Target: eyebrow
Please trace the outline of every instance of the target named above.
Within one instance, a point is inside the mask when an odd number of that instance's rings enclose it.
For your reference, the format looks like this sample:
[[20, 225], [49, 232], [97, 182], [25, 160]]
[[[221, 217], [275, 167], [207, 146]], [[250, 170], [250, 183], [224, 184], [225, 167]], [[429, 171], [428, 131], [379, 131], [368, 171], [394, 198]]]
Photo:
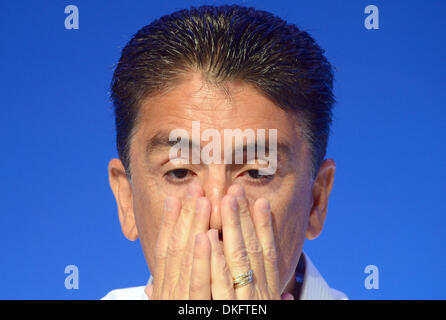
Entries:
[[[244, 144], [242, 148], [239, 146], [235, 146], [234, 149], [234, 154], [241, 149], [242, 149], [244, 155], [246, 155], [249, 147], [255, 149], [253, 149], [257, 158], [258, 147], [262, 146], [265, 153], [265, 155], [269, 155], [270, 150], [269, 149], [269, 139], [265, 139], [265, 143], [261, 145], [257, 143], [258, 142], [248, 144]], [[279, 153], [280, 154], [288, 156], [291, 153], [290, 148], [287, 144], [279, 142], [277, 142], [277, 152], [279, 157]]]
[[[157, 151], [161, 151], [166, 148], [175, 146], [181, 139], [189, 140], [189, 150], [193, 150], [192, 147], [198, 148], [198, 143], [189, 139], [189, 137], [180, 137], [176, 140], [170, 141], [169, 138], [169, 133], [165, 131], [159, 131], [152, 137], [148, 141], [146, 145], [145, 151], [147, 155], [151, 152]], [[277, 150], [278, 156], [281, 155], [288, 157], [291, 153], [289, 145], [281, 142], [277, 142]], [[249, 144], [244, 143], [243, 148], [243, 154], [246, 155], [247, 154], [248, 146], [252, 148], [253, 146], [255, 149], [255, 155], [257, 155], [257, 151], [259, 146], [256, 141], [255, 143]], [[265, 138], [264, 149], [265, 154], [269, 154], [269, 139]], [[235, 146], [232, 143], [233, 149], [233, 155], [235, 156], [236, 152], [241, 149], [241, 146]], [[205, 142], [204, 145], [205, 145], [209, 142]], [[202, 147], [200, 144], [200, 151]], [[223, 149], [224, 152], [224, 146]]]
[[194, 146], [198, 147], [198, 145], [194, 142], [188, 139], [188, 137], [180, 137], [179, 136], [177, 140], [170, 141], [169, 138], [169, 133], [168, 133], [164, 131], [160, 131], [147, 141], [146, 148], [145, 147], [146, 153], [148, 153], [154, 151], [161, 150], [167, 147], [172, 147], [176, 145], [181, 139], [188, 140], [189, 140], [189, 148], [192, 148]]

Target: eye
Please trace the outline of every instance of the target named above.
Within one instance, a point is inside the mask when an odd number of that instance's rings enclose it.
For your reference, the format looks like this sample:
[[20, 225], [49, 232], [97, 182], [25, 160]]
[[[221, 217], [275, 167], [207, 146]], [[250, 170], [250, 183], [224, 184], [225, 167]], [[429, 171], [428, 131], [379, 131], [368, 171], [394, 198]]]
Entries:
[[187, 179], [192, 173], [190, 170], [182, 168], [178, 169], [176, 169], [168, 171], [165, 175], [166, 177], [170, 182], [179, 183], [186, 181]]
[[274, 175], [262, 175], [258, 169], [252, 169], [244, 172], [242, 175], [247, 177], [246, 178], [250, 181], [249, 182], [256, 184], [263, 184], [267, 183], [272, 180], [272, 179]]
[[257, 179], [264, 177], [265, 176], [260, 175], [260, 174], [259, 170], [253, 169], [252, 170], [248, 170], [247, 173], [250, 178]]

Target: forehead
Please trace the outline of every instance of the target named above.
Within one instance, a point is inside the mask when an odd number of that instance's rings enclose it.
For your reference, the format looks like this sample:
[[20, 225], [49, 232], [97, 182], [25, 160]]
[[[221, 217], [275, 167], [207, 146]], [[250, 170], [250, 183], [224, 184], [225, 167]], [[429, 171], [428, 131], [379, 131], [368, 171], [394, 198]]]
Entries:
[[199, 121], [201, 131], [211, 128], [220, 131], [227, 129], [278, 129], [278, 140], [294, 140], [297, 136], [301, 136], [301, 129], [298, 123], [290, 113], [280, 108], [254, 88], [247, 83], [239, 82], [227, 83], [223, 86], [217, 86], [207, 83], [197, 74], [191, 74], [188, 78], [166, 92], [162, 94], [146, 98], [141, 104], [135, 130], [135, 134], [149, 137], [161, 131], [169, 131], [177, 128], [181, 128], [190, 131], [192, 126], [192, 121]]

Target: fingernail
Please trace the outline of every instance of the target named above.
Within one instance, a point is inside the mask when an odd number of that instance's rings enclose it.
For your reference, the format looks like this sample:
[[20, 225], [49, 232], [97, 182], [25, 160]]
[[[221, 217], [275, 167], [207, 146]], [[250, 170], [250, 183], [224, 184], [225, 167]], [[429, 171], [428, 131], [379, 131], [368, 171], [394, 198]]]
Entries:
[[294, 300], [294, 296], [290, 293], [283, 293], [281, 296], [282, 300]]
[[205, 239], [206, 235], [204, 233], [200, 233], [196, 235], [195, 238], [195, 243], [198, 244], [203, 243]]
[[208, 232], [209, 238], [212, 240], [218, 240], [218, 230], [216, 229], [210, 229]]
[[244, 188], [239, 185], [235, 185], [231, 187], [231, 194], [238, 198], [240, 197], [244, 197], [245, 195]]
[[192, 196], [193, 190], [192, 185], [188, 185], [186, 197], [186, 199], [188, 199], [192, 198]]
[[261, 199], [263, 200], [259, 201], [259, 210], [263, 213], [269, 213], [271, 210], [269, 201], [265, 199]]
[[197, 212], [201, 211], [204, 205], [204, 199], [202, 198], [197, 198], [196, 203], [196, 212]]
[[144, 290], [149, 300], [151, 300], [153, 292], [153, 285], [149, 285], [144, 289], [146, 290]]
[[186, 198], [191, 198], [192, 196], [192, 186], [190, 185], [188, 185], [187, 188]]
[[232, 210], [237, 211], [238, 209], [238, 205], [237, 201], [235, 197], [231, 196], [230, 201], [229, 199], [229, 204]]
[[174, 198], [172, 197], [167, 197], [165, 200], [164, 205], [165, 211], [173, 211], [174, 207]]

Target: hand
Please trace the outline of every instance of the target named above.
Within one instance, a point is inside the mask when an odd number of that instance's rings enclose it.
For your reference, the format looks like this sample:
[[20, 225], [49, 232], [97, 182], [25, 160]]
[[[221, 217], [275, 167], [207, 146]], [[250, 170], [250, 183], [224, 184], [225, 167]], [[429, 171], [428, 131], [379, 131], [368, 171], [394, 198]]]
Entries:
[[[278, 255], [274, 238], [271, 211], [269, 201], [263, 198], [257, 199], [253, 207], [253, 211], [251, 216], [248, 203], [242, 187], [238, 185], [234, 185], [229, 188], [228, 193], [221, 201], [221, 210], [223, 241], [223, 249], [219, 241], [218, 231], [214, 229], [207, 232], [211, 246], [211, 287], [213, 299], [229, 299], [258, 300], [281, 299], [278, 265]], [[253, 269], [253, 282], [241, 287], [234, 289], [232, 277], [246, 272]], [[291, 294], [283, 294], [282, 299], [293, 299]]]
[[[195, 187], [189, 192], [195, 194], [191, 199], [197, 199], [198, 208], [194, 208], [193, 200], [189, 199], [181, 206], [176, 198], [170, 198], [167, 202], [171, 204], [165, 210], [162, 224], [156, 247], [156, 264], [153, 284], [146, 287], [145, 291], [149, 299], [210, 299], [212, 294], [212, 299], [271, 299], [294, 300], [293, 294], [287, 293], [279, 294], [279, 277], [277, 265], [277, 252], [274, 241], [271, 212], [268, 200], [259, 198], [254, 204], [252, 219], [249, 210], [248, 203], [241, 186], [235, 185], [228, 190], [228, 195], [222, 199], [221, 207], [224, 250], [220, 243], [217, 230], [208, 230], [209, 224], [210, 205], [208, 200], [202, 197], [203, 193], [200, 187]], [[235, 289], [231, 278], [250, 269], [254, 270], [254, 281], [246, 286]], [[195, 237], [195, 246], [192, 242]], [[193, 214], [196, 210], [195, 219]]]
[[211, 278], [210, 261], [211, 249], [209, 239], [206, 234], [209, 229], [209, 223], [211, 206], [209, 200], [203, 197], [204, 193], [200, 185], [190, 185], [188, 195], [182, 204], [176, 197], [166, 198], [163, 216], [155, 250], [155, 269], [153, 273], [154, 280], [152, 285], [148, 285], [145, 291], [150, 299], [166, 299], [170, 300], [179, 299], [211, 299]]

